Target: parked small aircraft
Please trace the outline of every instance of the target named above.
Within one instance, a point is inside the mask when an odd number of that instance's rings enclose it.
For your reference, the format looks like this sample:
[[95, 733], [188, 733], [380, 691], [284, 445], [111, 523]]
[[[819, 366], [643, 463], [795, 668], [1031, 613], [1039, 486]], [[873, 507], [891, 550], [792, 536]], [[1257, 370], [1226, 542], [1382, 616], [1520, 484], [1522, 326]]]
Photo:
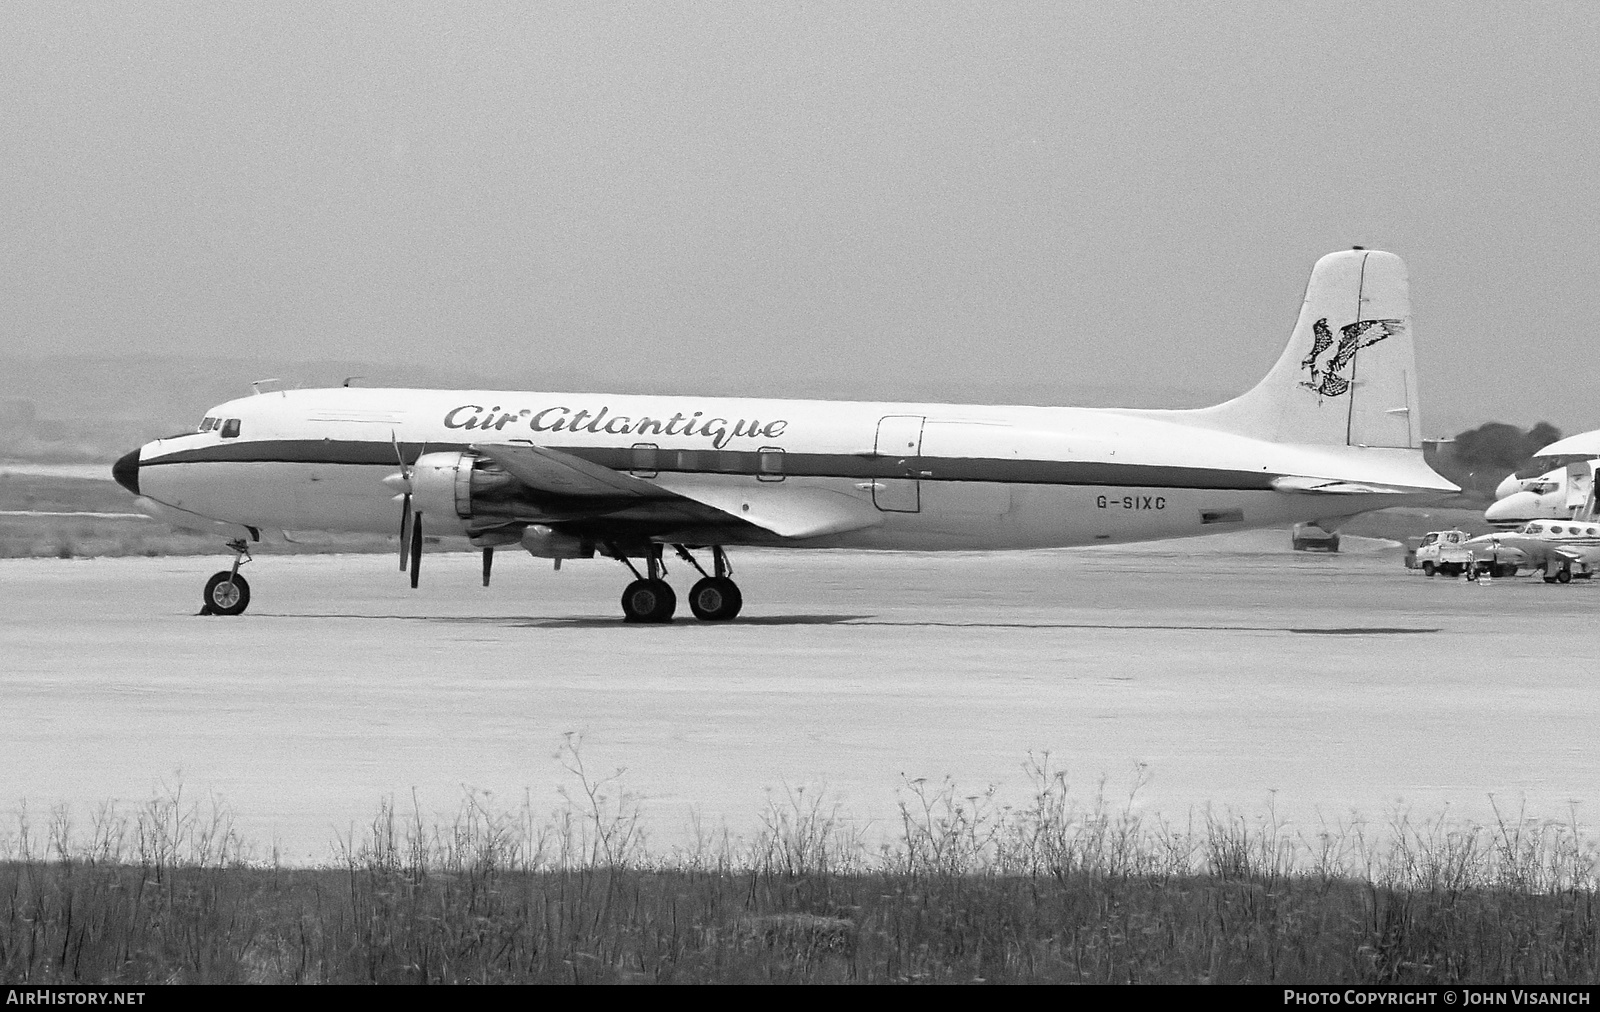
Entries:
[[[728, 546], [910, 550], [992, 550], [1086, 545], [1178, 537], [1347, 515], [1457, 490], [1423, 462], [1408, 282], [1400, 257], [1358, 248], [1326, 255], [1314, 266], [1291, 342], [1263, 381], [1238, 398], [1204, 410], [1156, 410], [741, 399], [597, 394], [342, 388], [276, 391], [227, 402], [208, 411], [197, 431], [149, 443], [119, 460], [112, 471], [151, 515], [178, 526], [222, 531], [236, 559], [207, 583], [204, 608], [220, 615], [244, 612], [250, 589], [237, 570], [263, 533], [309, 530], [399, 532], [402, 568], [417, 587], [425, 537], [464, 538], [482, 551], [487, 586], [495, 547], [516, 545], [544, 559], [612, 557], [633, 572], [621, 603], [628, 621], [670, 621], [677, 597], [664, 578], [667, 549], [701, 575], [688, 596], [697, 619], [733, 619], [743, 603], [724, 554]], [[709, 551], [711, 570], [703, 568], [694, 551]]]
[[1497, 575], [1512, 575], [1517, 568], [1542, 569], [1546, 583], [1570, 583], [1576, 569], [1579, 575], [1588, 576], [1600, 563], [1600, 524], [1591, 518], [1586, 520], [1538, 521], [1528, 523], [1512, 532], [1495, 532], [1471, 539], [1465, 544], [1476, 565]]

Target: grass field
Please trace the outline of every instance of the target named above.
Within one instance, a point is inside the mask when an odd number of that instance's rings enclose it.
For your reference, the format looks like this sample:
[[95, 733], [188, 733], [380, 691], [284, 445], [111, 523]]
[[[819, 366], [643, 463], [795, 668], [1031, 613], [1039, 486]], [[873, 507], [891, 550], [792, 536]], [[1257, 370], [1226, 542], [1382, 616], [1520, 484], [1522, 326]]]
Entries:
[[1270, 821], [1211, 816], [1194, 825], [1153, 824], [1099, 796], [1081, 804], [1045, 757], [1033, 763], [1033, 799], [1015, 810], [945, 784], [906, 783], [897, 839], [871, 854], [822, 799], [795, 790], [775, 797], [754, 839], [703, 838], [698, 845], [657, 855], [644, 846], [638, 811], [613, 780], [589, 775], [572, 747], [567, 805], [556, 813], [498, 812], [470, 796], [450, 824], [428, 826], [385, 803], [362, 835], [340, 842], [341, 861], [321, 869], [291, 870], [249, 855], [223, 811], [168, 794], [129, 814], [106, 808], [82, 828], [58, 811], [35, 827], [25, 814], [0, 849], [0, 980], [14, 983], [273, 982], [1593, 982], [1600, 977], [1594, 846], [1570, 827], [1505, 818], [1490, 827], [1396, 819], [1381, 828], [1349, 824], [1309, 838], [1288, 835]]

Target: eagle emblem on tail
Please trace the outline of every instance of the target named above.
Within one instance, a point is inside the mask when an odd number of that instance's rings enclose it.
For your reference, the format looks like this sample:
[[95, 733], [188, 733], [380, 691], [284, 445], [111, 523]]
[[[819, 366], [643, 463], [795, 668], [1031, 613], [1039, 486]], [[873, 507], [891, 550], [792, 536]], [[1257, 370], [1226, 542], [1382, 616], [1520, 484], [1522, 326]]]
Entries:
[[1404, 331], [1404, 320], [1388, 319], [1360, 321], [1342, 327], [1337, 347], [1329, 358], [1319, 364], [1319, 360], [1334, 344], [1332, 332], [1325, 317], [1314, 322], [1312, 348], [1300, 367], [1309, 373], [1309, 379], [1299, 384], [1324, 397], [1338, 397], [1349, 391], [1352, 377], [1344, 371], [1352, 367], [1358, 351]]

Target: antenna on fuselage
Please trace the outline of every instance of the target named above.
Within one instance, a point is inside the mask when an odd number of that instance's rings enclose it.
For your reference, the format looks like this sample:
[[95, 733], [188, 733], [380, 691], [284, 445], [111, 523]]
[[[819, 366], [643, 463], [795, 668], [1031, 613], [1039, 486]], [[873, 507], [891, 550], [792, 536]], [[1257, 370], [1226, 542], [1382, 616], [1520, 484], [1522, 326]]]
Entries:
[[261, 388], [261, 384], [280, 382], [280, 378], [268, 378], [250, 382], [250, 385], [254, 391], [255, 395], [259, 396], [263, 394]]
[[358, 375], [350, 376], [345, 377], [341, 385], [346, 388], [350, 387], [354, 380], [365, 378], [364, 376]]

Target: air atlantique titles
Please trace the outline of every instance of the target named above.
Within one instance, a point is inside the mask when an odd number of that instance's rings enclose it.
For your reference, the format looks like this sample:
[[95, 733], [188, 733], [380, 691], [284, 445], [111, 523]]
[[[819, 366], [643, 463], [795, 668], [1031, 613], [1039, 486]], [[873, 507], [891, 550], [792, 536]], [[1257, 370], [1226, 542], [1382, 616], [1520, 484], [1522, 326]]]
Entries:
[[498, 404], [487, 409], [479, 405], [468, 404], [453, 408], [444, 415], [444, 427], [455, 429], [503, 431], [508, 424], [526, 422], [534, 432], [553, 432], [557, 431], [640, 435], [651, 434], [701, 436], [709, 438], [715, 448], [722, 449], [735, 437], [752, 437], [777, 438], [785, 429], [788, 421], [781, 419], [763, 423], [754, 419], [702, 418], [703, 412], [695, 411], [690, 417], [678, 412], [664, 420], [641, 416], [636, 419], [623, 415], [608, 416], [608, 408], [604, 406], [594, 413], [585, 409], [573, 410], [564, 406], [551, 407], [535, 412], [528, 409], [504, 412]]

